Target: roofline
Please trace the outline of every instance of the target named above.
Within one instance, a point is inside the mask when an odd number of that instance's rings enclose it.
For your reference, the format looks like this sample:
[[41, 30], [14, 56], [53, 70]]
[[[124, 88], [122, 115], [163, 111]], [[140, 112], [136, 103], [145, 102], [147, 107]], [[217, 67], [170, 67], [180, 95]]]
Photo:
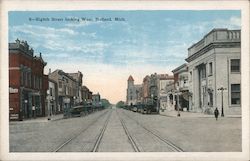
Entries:
[[200, 40], [189, 47], [188, 50], [192, 48], [197, 44], [200, 42], [209, 35], [213, 32], [218, 31], [241, 31], [241, 29], [233, 29], [231, 30], [227, 28], [215, 28], [211, 30], [211, 31], [201, 38], [201, 40]]
[[174, 73], [179, 70], [188, 65], [186, 64], [188, 63], [185, 63], [172, 70], [173, 74]]

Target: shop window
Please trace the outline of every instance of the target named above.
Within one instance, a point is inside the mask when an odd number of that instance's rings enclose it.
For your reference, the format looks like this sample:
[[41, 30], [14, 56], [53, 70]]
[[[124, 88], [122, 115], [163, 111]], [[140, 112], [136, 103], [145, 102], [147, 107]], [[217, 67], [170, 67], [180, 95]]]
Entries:
[[241, 101], [241, 95], [240, 97], [241, 93], [240, 88], [240, 84], [231, 84], [231, 104], [234, 105], [240, 105], [241, 104], [240, 99]]
[[240, 72], [240, 59], [231, 59], [231, 72]]

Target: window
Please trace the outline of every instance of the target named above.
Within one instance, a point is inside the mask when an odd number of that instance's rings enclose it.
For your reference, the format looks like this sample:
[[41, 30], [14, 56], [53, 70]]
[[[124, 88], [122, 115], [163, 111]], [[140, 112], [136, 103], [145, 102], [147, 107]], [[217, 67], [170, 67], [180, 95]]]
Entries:
[[240, 59], [231, 59], [231, 72], [240, 72]]
[[190, 78], [189, 80], [191, 83], [192, 79], [192, 71], [190, 71]]
[[40, 84], [40, 87], [38, 88], [42, 89], [42, 78], [40, 76], [39, 80]]
[[36, 76], [34, 74], [33, 79], [33, 88], [36, 88]]
[[50, 96], [54, 95], [53, 94], [51, 86], [50, 89]]
[[231, 104], [234, 105], [240, 105], [241, 104], [240, 99], [241, 99], [240, 96], [241, 93], [240, 88], [240, 84], [231, 84]]
[[25, 71], [24, 76], [24, 80], [25, 86], [28, 86], [28, 73], [29, 72]]
[[22, 70], [21, 71], [21, 76], [20, 81], [21, 79], [21, 85], [23, 85], [24, 81], [23, 83], [24, 74]]
[[213, 75], [213, 69], [212, 62], [210, 62], [209, 65], [209, 75]]
[[201, 78], [206, 78], [206, 69], [204, 65], [201, 69]]
[[62, 88], [62, 83], [63, 82], [59, 81], [59, 88]]
[[28, 77], [28, 86], [31, 87], [31, 72], [29, 72]]
[[213, 107], [213, 93], [211, 92], [209, 92], [209, 102], [208, 103], [209, 107]]

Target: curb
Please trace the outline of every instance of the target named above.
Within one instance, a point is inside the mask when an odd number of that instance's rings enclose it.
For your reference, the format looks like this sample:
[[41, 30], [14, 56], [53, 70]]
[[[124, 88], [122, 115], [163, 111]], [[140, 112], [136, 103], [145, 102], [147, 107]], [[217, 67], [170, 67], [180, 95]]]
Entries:
[[[179, 118], [214, 118], [214, 116], [212, 115], [196, 116], [185, 116], [181, 115]], [[242, 118], [242, 116], [238, 115], [233, 116], [235, 115], [229, 115], [224, 117], [224, 118]], [[178, 118], [179, 117], [176, 115], [170, 115], [164, 114], [160, 114], [158, 115], [169, 117], [174, 117]], [[222, 118], [223, 118], [223, 117], [219, 117]]]

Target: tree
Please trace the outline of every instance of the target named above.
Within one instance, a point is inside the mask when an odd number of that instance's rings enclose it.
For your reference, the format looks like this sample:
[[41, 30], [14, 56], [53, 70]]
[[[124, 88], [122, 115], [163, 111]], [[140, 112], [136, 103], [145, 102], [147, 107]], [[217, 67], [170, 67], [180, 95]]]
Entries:
[[125, 102], [123, 101], [119, 101], [116, 105], [117, 108], [122, 108], [125, 104]]
[[105, 109], [106, 108], [107, 108], [111, 106], [110, 102], [106, 99], [101, 99], [101, 102]]

